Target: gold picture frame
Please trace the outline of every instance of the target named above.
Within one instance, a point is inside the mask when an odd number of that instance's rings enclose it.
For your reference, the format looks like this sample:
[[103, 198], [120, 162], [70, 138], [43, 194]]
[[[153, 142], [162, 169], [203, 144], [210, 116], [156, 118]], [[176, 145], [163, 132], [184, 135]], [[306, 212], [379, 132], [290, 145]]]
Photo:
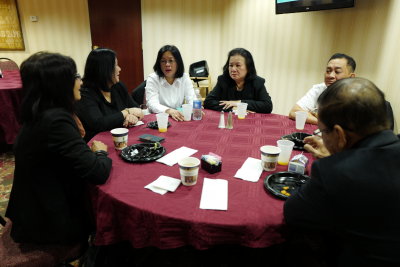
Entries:
[[16, 0], [0, 0], [0, 50], [25, 50], [24, 42], [23, 37], [17, 6]]

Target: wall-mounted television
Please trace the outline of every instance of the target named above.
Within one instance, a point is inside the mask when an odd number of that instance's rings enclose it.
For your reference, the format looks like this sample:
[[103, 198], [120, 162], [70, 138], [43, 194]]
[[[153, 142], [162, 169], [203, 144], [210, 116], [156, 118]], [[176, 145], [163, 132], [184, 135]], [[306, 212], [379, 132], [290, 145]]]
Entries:
[[354, 7], [355, 0], [276, 0], [276, 14], [280, 14], [300, 12], [314, 11], [332, 9]]

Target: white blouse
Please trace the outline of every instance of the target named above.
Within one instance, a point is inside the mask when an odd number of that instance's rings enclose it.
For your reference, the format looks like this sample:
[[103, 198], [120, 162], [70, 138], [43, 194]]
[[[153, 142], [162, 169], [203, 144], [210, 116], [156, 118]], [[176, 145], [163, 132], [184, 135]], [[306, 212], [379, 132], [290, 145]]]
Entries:
[[186, 73], [180, 78], [175, 79], [172, 85], [168, 83], [165, 77], [160, 77], [155, 73], [151, 73], [148, 77], [146, 81], [146, 85], [145, 90], [147, 105], [151, 113], [160, 113], [164, 112], [168, 109], [171, 108], [175, 109], [181, 107], [186, 97], [191, 105], [195, 96], [192, 82], [187, 73]]

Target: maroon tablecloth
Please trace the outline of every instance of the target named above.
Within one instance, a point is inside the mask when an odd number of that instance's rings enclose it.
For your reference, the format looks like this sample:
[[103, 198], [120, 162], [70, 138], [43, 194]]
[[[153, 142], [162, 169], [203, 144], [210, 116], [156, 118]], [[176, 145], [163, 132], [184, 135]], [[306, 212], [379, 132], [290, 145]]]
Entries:
[[0, 142], [4, 142], [8, 144], [13, 144], [15, 138], [19, 130], [20, 126], [18, 120], [20, 113], [20, 109], [22, 93], [22, 83], [19, 70], [15, 70], [11, 71], [3, 70], [3, 78], [0, 78]]
[[[96, 217], [97, 231], [95, 243], [99, 245], [106, 245], [128, 239], [136, 248], [152, 246], [164, 249], [190, 245], [198, 249], [205, 249], [218, 244], [233, 244], [251, 247], [266, 247], [283, 241], [280, 231], [283, 221], [283, 202], [265, 191], [263, 185], [264, 177], [273, 172], [263, 172], [259, 181], [255, 183], [234, 178], [236, 172], [248, 157], [260, 158], [260, 145], [274, 145], [281, 136], [295, 132], [295, 122], [282, 115], [270, 114], [250, 114], [243, 120], [234, 119], [234, 126], [232, 130], [218, 128], [219, 112], [206, 110], [206, 115], [202, 121], [176, 122], [170, 119], [171, 126], [165, 134], [143, 126], [130, 128], [128, 144], [139, 143], [138, 136], [147, 133], [165, 137], [163, 144], [168, 153], [182, 146], [200, 150], [192, 156], [199, 157], [210, 152], [223, 156], [222, 172], [210, 174], [200, 168], [198, 184], [192, 187], [181, 186], [173, 193], [169, 192], [163, 196], [143, 188], [161, 175], [179, 178], [179, 168], [177, 164], [172, 167], [156, 162], [137, 164], [125, 162], [119, 157], [119, 153], [113, 149], [111, 133], [103, 132], [92, 139], [105, 142], [109, 147], [109, 154], [113, 161], [113, 168], [109, 179], [105, 185], [92, 188], [92, 193]], [[228, 211], [204, 210], [199, 208], [204, 177], [226, 179], [228, 183]], [[317, 128], [307, 124], [304, 132], [310, 133]], [[154, 114], [145, 116], [144, 121], [146, 123], [155, 119]], [[287, 170], [287, 166], [278, 166], [277, 171]], [[295, 151], [292, 155], [300, 152]]]

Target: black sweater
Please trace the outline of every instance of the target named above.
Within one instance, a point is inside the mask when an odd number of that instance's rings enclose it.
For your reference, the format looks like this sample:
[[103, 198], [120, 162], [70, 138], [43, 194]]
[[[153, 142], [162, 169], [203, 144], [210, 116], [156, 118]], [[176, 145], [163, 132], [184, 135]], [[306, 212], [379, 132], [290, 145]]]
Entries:
[[84, 138], [87, 143], [89, 141], [98, 133], [111, 130], [114, 128], [122, 127], [124, 120], [123, 114], [120, 112], [126, 108], [138, 107], [139, 105], [132, 99], [123, 83], [119, 82], [112, 87], [111, 92], [111, 104], [106, 100], [99, 89], [87, 88], [81, 88], [81, 100], [76, 103], [76, 112], [84, 127], [86, 132], [86, 134]]

